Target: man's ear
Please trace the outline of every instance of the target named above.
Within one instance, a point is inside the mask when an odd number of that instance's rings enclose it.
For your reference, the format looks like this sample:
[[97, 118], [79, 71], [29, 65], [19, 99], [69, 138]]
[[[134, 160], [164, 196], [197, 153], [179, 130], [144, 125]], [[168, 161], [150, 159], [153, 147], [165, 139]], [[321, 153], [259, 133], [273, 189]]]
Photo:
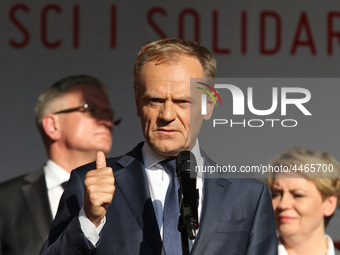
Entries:
[[[209, 96], [207, 98], [207, 114], [203, 116], [205, 120], [209, 120], [211, 117], [214, 109], [215, 103], [213, 99]], [[213, 96], [216, 102], [217, 99], [217, 95], [216, 97], [215, 93], [212, 93]]]
[[337, 197], [336, 195], [332, 195], [332, 196], [326, 198], [324, 202], [325, 203], [324, 216], [326, 216], [326, 217], [330, 216], [335, 212], [337, 205]]
[[60, 137], [60, 131], [59, 120], [58, 116], [57, 116], [53, 114], [48, 114], [44, 116], [42, 120], [42, 125], [45, 132], [48, 137], [52, 140], [58, 140]]

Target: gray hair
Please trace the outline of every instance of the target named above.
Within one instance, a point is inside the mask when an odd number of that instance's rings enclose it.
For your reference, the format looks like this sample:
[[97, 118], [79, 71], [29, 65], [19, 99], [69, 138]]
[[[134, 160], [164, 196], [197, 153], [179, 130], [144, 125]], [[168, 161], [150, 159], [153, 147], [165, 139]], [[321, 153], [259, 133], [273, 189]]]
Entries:
[[104, 83], [97, 79], [97, 78], [85, 75], [76, 75], [74, 76], [69, 76], [62, 79], [58, 81], [51, 86], [40, 95], [37, 101], [35, 109], [35, 121], [39, 131], [43, 134], [42, 120], [46, 114], [51, 113], [55, 100], [66, 94], [74, 87], [78, 85], [83, 85], [92, 86], [100, 89], [106, 92], [107, 87]]
[[185, 40], [174, 38], [167, 38], [147, 44], [138, 54], [138, 56], [135, 62], [133, 73], [134, 87], [137, 92], [143, 83], [142, 74], [143, 68], [145, 64], [151, 61], [168, 62], [176, 61], [181, 54], [192, 56], [197, 58], [201, 64], [206, 78], [215, 78], [217, 74], [216, 60], [215, 59], [208, 49], [193, 41]]

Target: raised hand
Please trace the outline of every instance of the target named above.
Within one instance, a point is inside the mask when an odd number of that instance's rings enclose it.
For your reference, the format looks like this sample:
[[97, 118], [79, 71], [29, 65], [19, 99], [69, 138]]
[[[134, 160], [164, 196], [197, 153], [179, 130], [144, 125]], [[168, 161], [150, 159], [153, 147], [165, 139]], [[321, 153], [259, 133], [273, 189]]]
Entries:
[[102, 151], [97, 152], [96, 165], [97, 169], [90, 171], [86, 174], [84, 184], [85, 184], [84, 197], [84, 210], [86, 215], [93, 224], [97, 227], [100, 223], [101, 220], [106, 214], [107, 207], [112, 201], [115, 189], [114, 182], [114, 178], [112, 168], [106, 166], [106, 162], [105, 155]]

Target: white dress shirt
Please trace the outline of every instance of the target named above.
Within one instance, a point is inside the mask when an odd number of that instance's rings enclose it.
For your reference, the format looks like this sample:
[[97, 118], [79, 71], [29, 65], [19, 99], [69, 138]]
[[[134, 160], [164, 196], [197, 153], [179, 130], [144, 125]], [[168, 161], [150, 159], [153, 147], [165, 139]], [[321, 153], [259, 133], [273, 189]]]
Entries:
[[[324, 255], [335, 255], [335, 250], [333, 242], [330, 236], [326, 235], [325, 236], [325, 237], [328, 247], [327, 253]], [[278, 255], [289, 255], [283, 244], [281, 240], [281, 238], [279, 238], [278, 241]]]
[[[148, 181], [151, 199], [153, 204], [156, 217], [160, 233], [161, 239], [163, 236], [163, 211], [165, 198], [168, 186], [170, 181], [169, 176], [163, 168], [159, 163], [161, 161], [165, 159], [159, 155], [153, 152], [146, 142], [145, 142], [143, 146], [142, 151], [144, 163], [146, 174]], [[87, 238], [95, 246], [99, 239], [99, 235], [106, 221], [106, 217], [103, 218], [99, 226], [96, 228], [94, 224], [87, 218], [83, 206], [78, 216], [80, 223], [81, 227], [84, 234]], [[201, 213], [201, 205], [203, 201], [203, 182], [202, 178], [201, 173], [198, 173], [197, 180], [197, 188], [199, 191], [199, 199], [198, 214], [199, 220]], [[195, 147], [191, 151], [194, 155], [196, 159], [198, 166], [203, 166], [203, 159], [200, 152], [198, 140], [197, 138]]]
[[69, 180], [70, 176], [70, 174], [65, 170], [58, 165], [56, 163], [49, 159], [46, 163], [44, 167], [44, 171], [47, 189], [48, 190], [48, 194], [49, 202], [53, 219], [54, 219], [57, 211], [60, 199], [64, 190], [62, 186], [63, 183]]
[[[170, 181], [169, 175], [163, 168], [159, 163], [161, 161], [165, 159], [152, 151], [148, 144], [144, 142], [143, 150], [144, 164], [148, 181], [151, 198], [153, 205], [159, 229], [161, 237], [163, 237], [163, 213], [164, 205], [166, 194]], [[196, 186], [199, 191], [199, 195], [198, 218], [200, 219], [202, 199], [203, 199], [203, 194], [202, 190], [203, 186], [202, 176], [201, 175], [197, 177], [197, 181]], [[200, 153], [199, 147], [198, 140], [196, 140], [196, 144], [192, 151], [197, 161], [197, 165], [202, 166], [203, 164], [203, 159]]]

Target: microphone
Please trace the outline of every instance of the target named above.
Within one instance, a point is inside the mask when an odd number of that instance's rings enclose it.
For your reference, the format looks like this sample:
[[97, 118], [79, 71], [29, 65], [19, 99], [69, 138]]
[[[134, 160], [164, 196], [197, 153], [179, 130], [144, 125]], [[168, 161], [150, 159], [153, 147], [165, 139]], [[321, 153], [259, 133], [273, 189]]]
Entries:
[[[186, 231], [187, 235], [191, 241], [196, 238], [196, 231], [199, 225], [198, 220], [198, 204], [199, 196], [198, 189], [196, 189], [196, 173], [194, 170], [197, 164], [195, 157], [190, 151], [183, 151], [179, 153], [176, 159], [176, 171], [180, 186], [179, 191], [179, 200], [180, 212], [181, 214], [178, 228], [180, 232]], [[190, 179], [191, 168], [193, 177]]]

